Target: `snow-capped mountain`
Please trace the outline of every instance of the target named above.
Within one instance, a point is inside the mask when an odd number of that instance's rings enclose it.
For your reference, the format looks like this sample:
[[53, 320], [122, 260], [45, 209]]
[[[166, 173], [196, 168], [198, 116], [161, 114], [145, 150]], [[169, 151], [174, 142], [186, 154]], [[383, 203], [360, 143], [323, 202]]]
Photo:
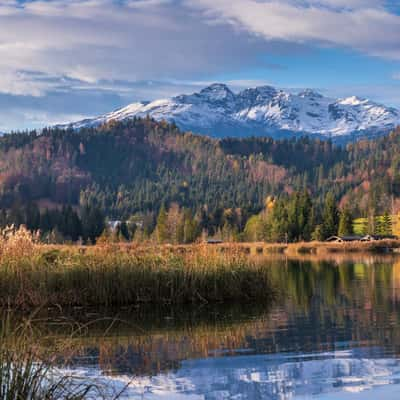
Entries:
[[134, 103], [105, 115], [62, 126], [64, 128], [71, 127], [75, 129], [99, 125], [112, 120], [124, 120], [129, 118], [150, 116], [157, 120], [165, 120], [176, 123], [181, 129], [210, 135], [215, 137], [236, 136], [264, 136], [283, 137], [306, 134], [346, 141], [354, 138], [384, 134], [400, 124], [400, 111], [368, 100], [355, 97], [336, 99], [326, 97], [310, 89], [294, 94], [268, 86], [247, 89], [235, 94], [225, 84], [214, 84], [196, 93], [189, 95], [181, 95], [168, 99]]

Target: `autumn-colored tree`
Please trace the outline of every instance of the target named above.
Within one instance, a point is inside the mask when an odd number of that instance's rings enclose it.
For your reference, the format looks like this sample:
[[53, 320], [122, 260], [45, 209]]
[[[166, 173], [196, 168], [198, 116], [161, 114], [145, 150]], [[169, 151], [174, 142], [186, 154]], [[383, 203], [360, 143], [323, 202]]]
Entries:
[[161, 207], [158, 215], [156, 229], [155, 229], [157, 240], [160, 243], [165, 243], [168, 239], [167, 217], [167, 215], [166, 210], [164, 205], [161, 206]]
[[244, 233], [244, 239], [247, 241], [251, 242], [255, 242], [264, 240], [265, 234], [265, 220], [261, 214], [251, 216], [248, 220], [245, 226]]
[[172, 203], [167, 213], [167, 217], [166, 221], [168, 236], [169, 240], [173, 243], [179, 243], [183, 241], [184, 232], [183, 225], [183, 216], [180, 208], [178, 203]]
[[394, 220], [392, 226], [393, 235], [400, 237], [400, 213], [394, 217]]

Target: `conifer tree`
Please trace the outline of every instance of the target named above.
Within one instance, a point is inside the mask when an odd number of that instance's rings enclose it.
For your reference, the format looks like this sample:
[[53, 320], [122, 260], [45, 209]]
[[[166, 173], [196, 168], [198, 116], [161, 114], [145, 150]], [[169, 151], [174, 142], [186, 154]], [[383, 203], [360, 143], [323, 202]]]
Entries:
[[384, 235], [384, 227], [382, 218], [378, 216], [374, 218], [375, 223], [374, 224], [374, 229], [373, 233], [376, 235]]
[[323, 241], [324, 239], [324, 235], [323, 226], [321, 225], [317, 225], [314, 230], [311, 236], [311, 239], [315, 241]]
[[382, 219], [382, 234], [385, 236], [391, 236], [393, 233], [392, 225], [392, 221], [388, 211], [386, 211], [383, 216]]
[[160, 209], [159, 214], [157, 219], [156, 232], [157, 241], [160, 243], [165, 243], [168, 239], [167, 218], [167, 213], [164, 204], [163, 204]]
[[180, 218], [179, 219], [176, 230], [176, 243], [180, 244], [185, 243], [185, 218], [184, 216]]
[[323, 226], [324, 239], [337, 234], [338, 229], [339, 215], [335, 199], [333, 193], [329, 192], [325, 198], [323, 216], [323, 221], [322, 228]]
[[339, 236], [349, 236], [353, 234], [353, 221], [352, 216], [349, 209], [346, 206], [340, 213], [340, 215], [338, 233]]
[[199, 234], [199, 228], [198, 224], [196, 220], [193, 216], [190, 210], [185, 211], [184, 222], [184, 243], [191, 243], [195, 242]]
[[124, 240], [122, 241], [126, 241], [130, 240], [130, 236], [127, 224], [125, 221], [122, 221], [117, 227], [117, 231], [116, 233], [118, 238]]
[[82, 226], [83, 236], [85, 240], [94, 244], [97, 238], [101, 235], [105, 228], [105, 219], [104, 215], [98, 206], [87, 204], [83, 206], [81, 213]]

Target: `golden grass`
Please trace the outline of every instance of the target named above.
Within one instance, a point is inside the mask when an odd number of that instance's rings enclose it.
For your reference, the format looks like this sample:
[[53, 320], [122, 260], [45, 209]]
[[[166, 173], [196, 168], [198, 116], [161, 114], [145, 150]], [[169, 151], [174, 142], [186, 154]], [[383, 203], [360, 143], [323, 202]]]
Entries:
[[261, 242], [255, 243], [225, 243], [212, 246], [225, 252], [234, 252], [244, 254], [257, 255], [261, 254], [271, 256], [281, 254], [291, 256], [309, 254], [317, 254], [322, 256], [331, 253], [380, 253], [397, 252], [400, 247], [400, 240], [390, 239], [367, 242], [356, 241], [352, 242], [337, 243], [331, 242], [320, 242], [316, 241], [310, 242], [301, 242], [284, 244], [282, 243], [265, 243]]
[[94, 305], [117, 306], [144, 303], [165, 304], [208, 303], [230, 301], [248, 302], [271, 299], [272, 292], [267, 269], [249, 260], [239, 252], [231, 251], [223, 253], [201, 246], [194, 251], [176, 252], [167, 247], [141, 250], [129, 246], [109, 245], [81, 248], [77, 246], [51, 247], [37, 243], [34, 236], [22, 228], [7, 235], [1, 235], [0, 246], [0, 306], [28, 308], [46, 305], [75, 306], [90, 306]]
[[144, 303], [163, 304], [211, 303], [238, 301], [243, 302], [267, 301], [275, 294], [268, 276], [269, 272], [265, 264], [256, 262], [248, 255], [260, 255], [272, 258], [280, 254], [288, 256], [316, 255], [321, 257], [328, 254], [382, 252], [400, 247], [400, 240], [386, 240], [374, 242], [326, 243], [318, 242], [287, 244], [245, 243], [226, 243], [219, 245], [157, 246], [140, 246], [133, 244], [106, 244], [89, 247], [69, 246], [51, 246], [40, 244], [36, 236], [23, 228], [18, 229], [8, 228], [0, 232], [0, 307], [13, 307], [29, 308], [47, 305], [74, 306], [118, 306]]
[[400, 248], [400, 241], [398, 240], [386, 239], [388, 240], [383, 240], [368, 242], [363, 242], [359, 241], [340, 243], [314, 242], [308, 242], [294, 243], [287, 245], [286, 254], [318, 254], [320, 255], [332, 253], [355, 253], [359, 252], [368, 253], [379, 253], [391, 251]]
[[7, 315], [0, 320], [0, 398], [6, 400], [58, 400], [63, 399], [68, 400], [105, 399], [102, 393], [102, 388], [91, 379], [73, 375], [62, 368], [60, 354], [66, 354], [69, 350], [64, 344], [64, 340], [50, 348], [41, 344], [38, 337], [30, 320], [26, 319], [17, 324]]

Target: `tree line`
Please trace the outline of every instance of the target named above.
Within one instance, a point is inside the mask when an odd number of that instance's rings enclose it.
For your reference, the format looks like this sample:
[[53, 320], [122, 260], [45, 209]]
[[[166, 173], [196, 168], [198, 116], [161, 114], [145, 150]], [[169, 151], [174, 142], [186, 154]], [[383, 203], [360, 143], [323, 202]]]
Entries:
[[[220, 237], [226, 240], [244, 240], [245, 236], [281, 241], [309, 240], [313, 238], [324, 238], [329, 234], [349, 232], [350, 220], [362, 220], [361, 231], [371, 233], [388, 232], [388, 219], [400, 211], [400, 128], [387, 136], [371, 141], [363, 141], [343, 147], [333, 145], [330, 141], [314, 140], [306, 137], [280, 140], [260, 137], [217, 140], [188, 132], [181, 132], [175, 125], [146, 118], [136, 119], [119, 122], [112, 121], [99, 127], [87, 128], [77, 131], [53, 128], [38, 132], [18, 133], [0, 137], [0, 196], [1, 224], [27, 224], [33, 229], [60, 234], [68, 240], [92, 240], [99, 235], [101, 224], [90, 223], [84, 206], [89, 205], [111, 221], [122, 221], [117, 227], [118, 235], [129, 240], [155, 240], [159, 216], [167, 213], [169, 228], [159, 235], [159, 241], [188, 242], [190, 236]], [[335, 208], [337, 213], [326, 211]], [[66, 218], [75, 222], [66, 223]]]
[[[41, 210], [34, 204], [0, 211], [0, 227], [12, 225], [18, 226], [23, 225], [33, 231], [40, 231], [42, 240], [47, 243], [78, 242], [90, 244], [98, 242], [127, 241], [143, 242], [152, 241], [161, 244], [187, 244], [212, 238], [224, 241], [255, 241], [278, 242], [322, 241], [332, 236], [354, 236], [354, 218], [348, 206], [340, 208], [332, 192], [329, 191], [321, 205], [313, 199], [307, 190], [277, 197], [268, 196], [261, 211], [255, 214], [245, 213], [240, 209], [223, 209], [210, 213], [206, 206], [194, 212], [173, 202], [167, 207], [163, 204], [157, 214], [134, 216], [128, 220], [108, 221], [98, 205], [92, 204], [83, 204], [79, 207], [64, 206], [59, 209], [47, 209]], [[371, 234], [390, 236], [395, 232], [391, 216], [386, 212], [381, 216], [375, 216], [372, 221], [366, 218], [362, 220], [358, 230], [358, 234]]]
[[88, 244], [95, 243], [98, 238], [106, 228], [106, 222], [104, 214], [98, 206], [86, 204], [76, 209], [71, 206], [64, 206], [59, 209], [52, 209], [46, 208], [42, 210], [35, 204], [29, 204], [20, 207], [16, 206], [8, 210], [4, 209], [0, 209], [0, 226], [2, 228], [13, 225], [17, 228], [22, 225], [33, 231], [41, 233], [41, 240], [46, 243], [79, 242]]

